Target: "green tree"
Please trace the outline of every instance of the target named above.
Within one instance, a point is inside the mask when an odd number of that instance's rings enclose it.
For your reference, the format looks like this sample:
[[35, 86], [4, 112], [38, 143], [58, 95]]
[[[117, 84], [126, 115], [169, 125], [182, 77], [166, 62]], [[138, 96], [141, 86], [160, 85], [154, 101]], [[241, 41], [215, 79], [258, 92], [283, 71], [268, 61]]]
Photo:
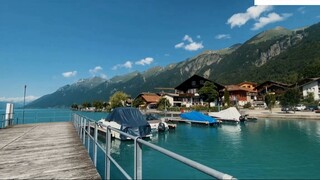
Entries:
[[294, 109], [294, 108], [300, 101], [300, 92], [298, 88], [293, 88], [289, 89], [284, 93], [280, 99], [280, 103], [284, 108], [284, 106], [289, 107], [293, 109]]
[[201, 89], [200, 88], [198, 92], [199, 94], [205, 102], [208, 102], [209, 109], [210, 107], [210, 102], [213, 102], [216, 98], [217, 100], [218, 95], [218, 91], [216, 90], [216, 86], [211, 82], [210, 81], [206, 81], [204, 84], [204, 85]]
[[139, 106], [144, 104], [144, 102], [142, 98], [141, 97], [137, 97], [139, 98], [134, 99], [133, 103], [133, 107], [139, 107]]
[[103, 107], [103, 103], [100, 101], [94, 101], [93, 103], [93, 107], [97, 108], [95, 109], [97, 110], [101, 110]]
[[125, 102], [129, 96], [126, 93], [119, 91], [115, 92], [110, 98], [110, 102], [111, 108], [121, 107], [125, 106]]
[[306, 97], [304, 97], [303, 101], [305, 105], [316, 105], [317, 103], [314, 99], [314, 93], [312, 92], [308, 92]]
[[230, 107], [230, 95], [227, 89], [228, 88], [225, 88], [224, 93], [224, 106], [226, 103], [226, 107]]
[[86, 108], [93, 107], [90, 105], [92, 104], [88, 102], [84, 102], [83, 104], [82, 102], [82, 108]]
[[71, 107], [72, 109], [77, 110], [78, 110], [78, 105], [76, 104], [72, 104]]
[[276, 100], [275, 94], [269, 93], [265, 96], [265, 102], [267, 106], [267, 107], [270, 111], [272, 114], [272, 108], [274, 107]]
[[168, 99], [164, 98], [162, 98], [158, 101], [157, 105], [157, 109], [162, 111], [167, 109], [167, 108], [171, 107], [171, 105]]

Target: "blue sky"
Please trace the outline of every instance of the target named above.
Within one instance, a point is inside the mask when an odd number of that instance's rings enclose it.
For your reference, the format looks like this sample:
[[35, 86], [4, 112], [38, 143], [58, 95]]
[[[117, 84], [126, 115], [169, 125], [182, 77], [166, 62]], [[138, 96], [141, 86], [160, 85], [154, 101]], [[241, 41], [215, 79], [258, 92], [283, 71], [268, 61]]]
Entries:
[[31, 100], [44, 95], [52, 93], [64, 85], [73, 83], [82, 78], [89, 78], [95, 76], [100, 76], [109, 79], [116, 75], [122, 75], [136, 70], [142, 71], [155, 66], [164, 66], [190, 58], [206, 50], [216, 50], [228, 47], [237, 43], [242, 43], [262, 31], [280, 26], [290, 29], [294, 29], [310, 25], [320, 21], [320, 6], [255, 6], [252, 0], [161, 0], [93, 0], [0, 0], [0, 101], [17, 101], [23, 99], [24, 85], [27, 85], [27, 100]]

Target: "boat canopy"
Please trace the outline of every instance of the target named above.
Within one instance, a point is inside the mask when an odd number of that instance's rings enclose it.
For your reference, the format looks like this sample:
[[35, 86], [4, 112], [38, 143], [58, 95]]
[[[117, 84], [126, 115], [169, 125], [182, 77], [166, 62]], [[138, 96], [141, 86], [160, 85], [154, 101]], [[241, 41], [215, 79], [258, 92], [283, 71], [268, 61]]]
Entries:
[[210, 111], [209, 116], [219, 118], [217, 119], [229, 120], [240, 121], [239, 119], [241, 115], [238, 110], [234, 107], [229, 107], [231, 108], [228, 108], [219, 112], [211, 112]]
[[218, 121], [214, 118], [203, 114], [203, 113], [196, 111], [190, 111], [192, 112], [188, 112], [180, 114], [180, 117], [183, 119], [198, 121], [208, 122], [210, 123], [214, 123]]
[[[148, 123], [143, 115], [140, 111], [139, 109], [130, 107], [120, 107], [116, 108], [107, 116], [106, 120], [109, 121], [113, 121], [121, 125], [121, 126], [120, 130], [124, 132], [128, 133], [134, 136], [136, 136], [145, 137], [151, 133], [151, 127], [149, 123]], [[127, 139], [121, 135], [120, 136], [121, 139]]]

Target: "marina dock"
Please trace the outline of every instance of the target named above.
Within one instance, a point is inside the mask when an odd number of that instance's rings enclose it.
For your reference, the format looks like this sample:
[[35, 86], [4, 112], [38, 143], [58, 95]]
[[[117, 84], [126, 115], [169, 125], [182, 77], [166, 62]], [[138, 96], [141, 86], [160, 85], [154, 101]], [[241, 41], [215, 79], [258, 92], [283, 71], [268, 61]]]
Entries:
[[4, 129], [0, 129], [0, 179], [101, 179], [101, 178], [93, 164], [85, 148], [81, 142], [73, 125], [71, 122], [58, 122], [54, 123], [29, 124], [17, 125]]

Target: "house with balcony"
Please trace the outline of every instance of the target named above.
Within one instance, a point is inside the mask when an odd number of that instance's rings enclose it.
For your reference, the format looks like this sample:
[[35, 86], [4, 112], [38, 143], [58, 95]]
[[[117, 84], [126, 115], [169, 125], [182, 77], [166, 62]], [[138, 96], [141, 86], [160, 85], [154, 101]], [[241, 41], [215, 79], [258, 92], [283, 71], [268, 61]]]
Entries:
[[237, 85], [229, 85], [225, 86], [227, 91], [229, 92], [229, 96], [231, 104], [237, 106], [243, 106], [248, 103], [254, 104], [254, 102], [256, 99], [257, 92], [252, 85], [251, 83], [250, 85], [248, 84], [241, 83]]
[[272, 81], [266, 81], [266, 82], [259, 84], [255, 89], [257, 92], [257, 100], [260, 101], [264, 101], [264, 98], [267, 93], [272, 93], [276, 95], [276, 99], [279, 95], [282, 95], [290, 86], [290, 85], [283, 83]]
[[311, 78], [311, 81], [308, 82], [302, 85], [302, 93], [305, 98], [308, 94], [309, 93], [313, 93], [314, 96], [314, 100], [320, 100], [320, 77], [316, 78]]
[[175, 88], [175, 92], [178, 96], [175, 97], [175, 104], [178, 106], [183, 106], [190, 107], [194, 105], [204, 105], [204, 101], [202, 99], [199, 95], [198, 91], [204, 86], [204, 83], [208, 81], [213, 83], [216, 87], [218, 92], [222, 92], [223, 95], [223, 92], [224, 86], [205, 78], [198, 75], [193, 75], [193, 76], [186, 80], [176, 87]]

